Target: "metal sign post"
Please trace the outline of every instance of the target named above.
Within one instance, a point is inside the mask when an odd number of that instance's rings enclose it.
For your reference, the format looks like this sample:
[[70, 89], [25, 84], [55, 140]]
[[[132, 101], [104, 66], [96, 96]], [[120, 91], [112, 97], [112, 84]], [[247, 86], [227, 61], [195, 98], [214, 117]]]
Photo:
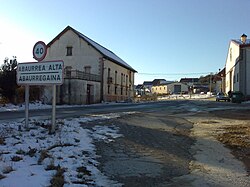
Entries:
[[28, 131], [29, 127], [29, 121], [28, 123], [29, 117], [29, 85], [25, 85], [25, 127]]
[[56, 87], [55, 83], [52, 87], [52, 93], [53, 97], [52, 104], [52, 120], [51, 133], [54, 133], [56, 128], [55, 118], [56, 114]]

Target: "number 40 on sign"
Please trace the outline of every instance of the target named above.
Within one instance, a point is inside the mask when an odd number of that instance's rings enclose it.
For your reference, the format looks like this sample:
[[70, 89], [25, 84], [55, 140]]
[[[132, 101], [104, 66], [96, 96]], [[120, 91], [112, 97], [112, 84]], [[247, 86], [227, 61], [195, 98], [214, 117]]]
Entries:
[[33, 55], [34, 59], [36, 59], [38, 61], [42, 61], [45, 57], [47, 52], [47, 48], [45, 43], [41, 41], [38, 41], [34, 46], [33, 51]]

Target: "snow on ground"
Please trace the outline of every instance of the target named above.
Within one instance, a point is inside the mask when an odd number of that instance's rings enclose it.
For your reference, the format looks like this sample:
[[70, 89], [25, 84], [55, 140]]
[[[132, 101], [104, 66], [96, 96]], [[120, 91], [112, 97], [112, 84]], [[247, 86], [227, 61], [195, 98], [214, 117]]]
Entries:
[[108, 143], [122, 136], [122, 135], [118, 133], [119, 129], [115, 126], [109, 125], [103, 126], [97, 125], [92, 128], [84, 128], [80, 126], [89, 121], [115, 118], [123, 115], [127, 115], [127, 113], [115, 113], [117, 114], [101, 115], [97, 115], [86, 118], [69, 119], [61, 120], [57, 120], [57, 129], [55, 134], [49, 134], [50, 121], [41, 121], [33, 120], [30, 124], [30, 130], [28, 131], [24, 129], [24, 124], [19, 122], [0, 123], [0, 186], [3, 187], [16, 186], [14, 187], [23, 186], [27, 187], [40, 186], [48, 186], [52, 178], [59, 166], [65, 169], [64, 178], [66, 182], [65, 187], [70, 186], [87, 186], [91, 185], [96, 186], [121, 186], [123, 185], [111, 180], [99, 171], [97, 167], [99, 163], [96, 160], [97, 157], [93, 141], [104, 141]]
[[191, 94], [193, 95], [187, 94], [173, 94], [171, 95], [158, 97], [158, 100], [166, 100], [181, 99], [206, 99], [214, 97], [213, 95], [209, 94]]

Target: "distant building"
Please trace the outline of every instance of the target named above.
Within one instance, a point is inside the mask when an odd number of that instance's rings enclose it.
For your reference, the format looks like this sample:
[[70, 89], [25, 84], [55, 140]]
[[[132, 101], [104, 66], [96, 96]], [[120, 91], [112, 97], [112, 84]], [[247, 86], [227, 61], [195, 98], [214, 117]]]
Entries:
[[151, 81], [144, 81], [143, 84], [145, 90], [145, 94], [151, 94], [151, 89], [153, 85], [153, 82]]
[[135, 86], [135, 90], [136, 96], [141, 96], [145, 95], [145, 88], [143, 84], [139, 84]]
[[185, 84], [178, 82], [171, 82], [167, 83], [163, 83], [158, 85], [153, 86], [152, 89], [151, 88], [153, 94], [175, 94], [188, 93], [188, 86]]
[[218, 72], [215, 76], [214, 78], [215, 84], [215, 91], [216, 93], [221, 92], [225, 92], [225, 68], [224, 68]]
[[[104, 101], [121, 101], [126, 100], [134, 96], [134, 75], [137, 71], [111, 51], [69, 26], [68, 26], [51, 41], [47, 45], [47, 53], [45, 61], [60, 60], [64, 60], [64, 84], [57, 87], [57, 103], [74, 104], [85, 104], [98, 103]], [[51, 88], [45, 86], [44, 93], [45, 102], [50, 103], [52, 99]]]
[[231, 40], [229, 44], [228, 52], [226, 60], [225, 75], [225, 90], [226, 92], [231, 91], [240, 91], [248, 98], [250, 98], [250, 41], [248, 38], [247, 40], [247, 35], [243, 34], [240, 39]]
[[182, 78], [181, 77], [180, 82], [185, 84], [189, 86], [191, 86], [198, 83], [199, 82], [199, 78]]

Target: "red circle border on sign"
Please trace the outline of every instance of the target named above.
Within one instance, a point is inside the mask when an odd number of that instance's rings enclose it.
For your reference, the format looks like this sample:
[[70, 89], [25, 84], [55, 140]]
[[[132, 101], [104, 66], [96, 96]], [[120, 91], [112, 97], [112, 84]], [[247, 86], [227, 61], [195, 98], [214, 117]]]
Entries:
[[[47, 53], [47, 48], [46, 44], [42, 41], [39, 41], [34, 45], [33, 50], [33, 58], [37, 60], [38, 61], [42, 61], [45, 57]], [[36, 45], [37, 45], [40, 44], [44, 46], [45, 51], [42, 57], [41, 58], [37, 58], [35, 54], [35, 49]]]

